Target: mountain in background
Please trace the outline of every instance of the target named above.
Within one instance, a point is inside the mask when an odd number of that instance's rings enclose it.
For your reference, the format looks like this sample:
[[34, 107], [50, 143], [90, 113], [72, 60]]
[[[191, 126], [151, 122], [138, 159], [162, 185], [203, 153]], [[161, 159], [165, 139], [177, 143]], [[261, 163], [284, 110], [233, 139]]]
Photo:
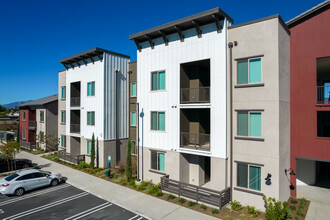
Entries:
[[29, 100], [25, 101], [13, 102], [12, 103], [4, 104], [0, 105], [8, 109], [15, 108], [15, 106], [19, 105], [20, 104], [32, 101], [34, 100]]

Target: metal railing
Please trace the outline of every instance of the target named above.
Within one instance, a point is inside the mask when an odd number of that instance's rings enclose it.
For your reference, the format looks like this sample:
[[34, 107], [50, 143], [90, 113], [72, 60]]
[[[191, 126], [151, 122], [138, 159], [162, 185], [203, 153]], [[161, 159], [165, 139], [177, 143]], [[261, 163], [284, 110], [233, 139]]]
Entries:
[[72, 97], [71, 99], [70, 106], [73, 107], [79, 107], [80, 105], [80, 97]]
[[85, 161], [85, 155], [72, 156], [69, 152], [68, 154], [65, 150], [59, 150], [58, 153], [58, 157], [63, 160], [66, 161], [79, 165], [81, 161]]
[[181, 104], [198, 103], [209, 103], [210, 101], [210, 87], [200, 87], [198, 88], [182, 88], [180, 91], [180, 102]]
[[36, 142], [29, 142], [22, 140], [20, 140], [20, 146], [26, 149], [31, 150], [36, 149]]
[[71, 124], [70, 127], [70, 132], [73, 133], [80, 133], [80, 124]]
[[317, 103], [320, 104], [330, 104], [330, 86], [317, 86]]
[[29, 120], [28, 123], [28, 129], [33, 130], [35, 130], [37, 126], [36, 125], [36, 121]]
[[183, 148], [199, 150], [206, 151], [210, 151], [210, 134], [192, 133], [185, 132], [181, 132], [180, 135], [180, 147]]
[[228, 203], [229, 203], [230, 199], [230, 187], [228, 187], [221, 191], [218, 191], [198, 186], [174, 180], [169, 179], [169, 175], [161, 177], [161, 190], [176, 194], [180, 197], [181, 196], [187, 197], [195, 200], [198, 202], [202, 202], [210, 204], [219, 207], [220, 209]]

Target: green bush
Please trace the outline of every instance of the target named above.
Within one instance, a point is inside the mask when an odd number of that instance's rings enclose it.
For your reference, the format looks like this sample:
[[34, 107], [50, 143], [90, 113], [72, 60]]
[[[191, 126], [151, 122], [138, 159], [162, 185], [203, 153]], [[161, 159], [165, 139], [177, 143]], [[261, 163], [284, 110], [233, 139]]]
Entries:
[[140, 191], [142, 191], [146, 189], [149, 184], [151, 185], [151, 182], [144, 181], [136, 188]]
[[290, 208], [287, 212], [287, 217], [288, 219], [292, 219], [292, 210]]
[[296, 215], [295, 220], [299, 220], [301, 219], [297, 216]]
[[82, 169], [90, 167], [89, 166], [85, 161], [81, 161], [79, 164], [79, 169]]
[[136, 179], [131, 179], [129, 183], [130, 186], [135, 187], [137, 185], [135, 183]]
[[288, 203], [286, 202], [284, 202], [276, 201], [275, 198], [270, 198], [272, 197], [267, 198], [264, 194], [263, 198], [265, 205], [266, 209], [265, 211], [265, 215], [266, 219], [271, 220], [278, 220], [285, 219], [287, 212]]
[[242, 209], [242, 207], [240, 203], [238, 201], [234, 200], [235, 201], [231, 201], [230, 204], [232, 210], [238, 211]]
[[297, 212], [297, 215], [304, 217], [305, 216], [300, 208]]
[[173, 194], [169, 194], [167, 197], [167, 200], [174, 199], [175, 199], [175, 196]]
[[207, 208], [207, 206], [203, 204], [202, 205], [201, 203], [200, 208], [205, 211]]
[[163, 196], [163, 193], [161, 192], [157, 192], [156, 195], [158, 197]]
[[252, 217], [256, 217], [261, 213], [257, 210], [256, 210], [254, 206], [247, 206], [247, 213], [251, 215]]
[[187, 205], [190, 207], [194, 206], [195, 204], [196, 206], [196, 202], [190, 201], [188, 201]]
[[297, 200], [292, 198], [291, 201], [292, 204], [297, 204], [299, 202]]
[[151, 186], [149, 191], [147, 192], [150, 194], [154, 194], [159, 191], [160, 187], [160, 185], [158, 184], [156, 185]]
[[178, 201], [180, 201], [178, 202], [182, 204], [186, 202], [186, 199], [183, 198], [179, 198]]
[[219, 210], [214, 208], [211, 210], [212, 215], [213, 214], [218, 214], [219, 212]]
[[288, 208], [294, 211], [295, 209], [296, 211], [296, 206], [292, 205]]
[[301, 206], [302, 205], [306, 205], [307, 204], [307, 200], [304, 198], [303, 197], [300, 201]]

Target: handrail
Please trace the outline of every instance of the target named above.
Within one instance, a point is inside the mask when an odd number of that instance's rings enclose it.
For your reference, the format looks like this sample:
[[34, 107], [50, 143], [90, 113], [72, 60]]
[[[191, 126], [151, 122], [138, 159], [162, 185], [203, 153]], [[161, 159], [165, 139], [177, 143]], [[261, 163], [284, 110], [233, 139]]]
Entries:
[[193, 149], [205, 151], [210, 151], [210, 134], [197, 133], [181, 132], [180, 133], [180, 147], [183, 148]]
[[210, 87], [199, 87], [195, 88], [181, 88], [180, 91], [180, 102], [181, 104], [198, 103], [210, 103]]
[[330, 104], [330, 86], [317, 86], [317, 103], [320, 104]]

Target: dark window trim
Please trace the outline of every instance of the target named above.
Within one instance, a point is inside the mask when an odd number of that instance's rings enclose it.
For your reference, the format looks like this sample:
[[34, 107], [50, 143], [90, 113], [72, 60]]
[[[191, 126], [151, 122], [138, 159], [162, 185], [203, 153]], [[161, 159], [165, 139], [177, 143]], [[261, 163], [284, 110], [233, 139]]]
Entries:
[[240, 84], [234, 85], [234, 88], [241, 88], [256, 87], [263, 87], [264, 85], [264, 83], [252, 83], [250, 84]]
[[233, 188], [235, 189], [235, 190], [244, 192], [253, 194], [261, 196], [265, 195], [264, 194], [264, 193], [257, 191], [255, 191], [250, 189], [242, 188], [237, 186]]
[[238, 163], [243, 164], [249, 165], [256, 166], [264, 167], [264, 164], [260, 164], [251, 162], [240, 161], [234, 160], [234, 162], [238, 164]]
[[255, 137], [251, 136], [235, 136], [234, 139], [238, 140], [242, 140], [255, 141], [259, 141], [263, 142], [264, 140], [264, 138]]
[[149, 173], [150, 172], [158, 174], [165, 175], [167, 174], [165, 172], [157, 171], [159, 170], [149, 169]]
[[236, 58], [233, 60], [238, 61], [239, 61], [247, 59], [259, 58], [260, 56], [260, 58], [265, 56], [263, 54], [261, 55], [247, 56], [248, 57]]

